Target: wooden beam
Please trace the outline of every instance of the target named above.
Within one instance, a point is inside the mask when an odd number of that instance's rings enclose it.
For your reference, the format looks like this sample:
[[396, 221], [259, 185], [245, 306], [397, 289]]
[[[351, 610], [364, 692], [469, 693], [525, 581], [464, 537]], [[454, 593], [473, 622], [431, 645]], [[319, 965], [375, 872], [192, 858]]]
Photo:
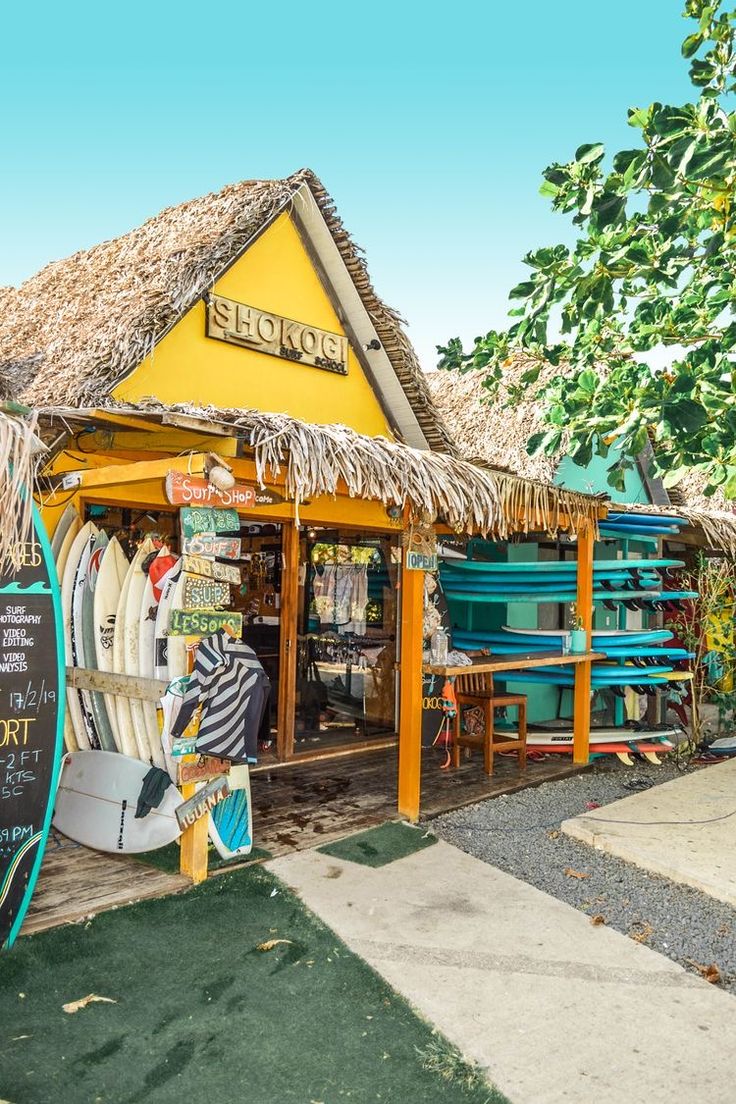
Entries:
[[295, 524], [286, 522], [282, 528], [282, 541], [283, 563], [281, 579], [279, 653], [279, 692], [277, 726], [277, 756], [283, 761], [293, 754], [295, 723], [296, 696], [298, 604], [298, 586], [300, 543], [299, 530]]
[[[180, 872], [196, 885], [207, 879], [208, 865], [208, 816], [204, 815], [197, 820], [182, 833], [180, 844]], [[187, 800], [196, 794], [196, 783], [186, 783], [181, 788], [182, 800]]]
[[[589, 762], [590, 747], [592, 661], [589, 659], [575, 666], [573, 741], [573, 762], [579, 764]], [[577, 589], [576, 608], [586, 634], [586, 651], [590, 653], [592, 649], [593, 599], [593, 573], [594, 541], [593, 532], [590, 526], [581, 527], [578, 534], [577, 551]]]
[[417, 821], [420, 809], [421, 763], [422, 677], [424, 572], [408, 571], [403, 569], [401, 580], [401, 628], [399, 750], [398, 777], [398, 812], [409, 820]]
[[165, 693], [168, 683], [164, 680], [159, 680], [117, 673], [111, 673], [90, 669], [74, 667], [66, 667], [67, 684], [72, 687], [158, 703]]

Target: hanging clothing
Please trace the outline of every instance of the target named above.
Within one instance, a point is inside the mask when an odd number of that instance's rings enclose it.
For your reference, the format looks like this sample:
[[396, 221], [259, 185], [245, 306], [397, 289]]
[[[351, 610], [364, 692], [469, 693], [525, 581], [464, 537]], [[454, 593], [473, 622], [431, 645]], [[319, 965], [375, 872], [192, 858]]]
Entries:
[[347, 631], [363, 637], [366, 632], [366, 610], [368, 602], [368, 564], [356, 564], [353, 568], [353, 572], [351, 584], [350, 609], [351, 620], [346, 627]]
[[187, 691], [171, 730], [172, 739], [181, 736], [198, 705], [202, 707], [196, 746], [198, 752], [239, 762], [256, 763], [259, 732], [266, 716], [271, 684], [256, 654], [251, 647], [230, 637], [222, 630], [200, 641], [193, 671]]

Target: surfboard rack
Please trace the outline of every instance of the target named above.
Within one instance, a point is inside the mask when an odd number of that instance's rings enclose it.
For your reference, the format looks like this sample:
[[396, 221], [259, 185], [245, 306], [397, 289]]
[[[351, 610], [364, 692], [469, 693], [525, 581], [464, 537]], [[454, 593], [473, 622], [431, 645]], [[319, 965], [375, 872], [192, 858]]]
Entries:
[[[167, 681], [77, 667], [66, 667], [67, 686], [158, 703], [165, 694], [168, 685]], [[180, 872], [196, 884], [207, 878], [208, 817], [201, 817], [183, 831], [181, 838], [180, 861]], [[196, 784], [191, 782], [181, 785], [180, 790], [183, 801], [192, 798], [196, 792]]]

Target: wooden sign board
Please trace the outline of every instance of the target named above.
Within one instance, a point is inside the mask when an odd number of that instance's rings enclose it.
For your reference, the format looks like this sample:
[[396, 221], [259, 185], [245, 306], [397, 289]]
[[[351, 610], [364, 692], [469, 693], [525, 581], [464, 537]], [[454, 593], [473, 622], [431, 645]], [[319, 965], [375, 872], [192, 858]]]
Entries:
[[206, 333], [209, 337], [278, 357], [344, 375], [348, 375], [348, 342], [345, 336], [279, 316], [218, 295], [210, 295], [206, 319]]
[[227, 606], [231, 604], [230, 584], [202, 576], [184, 574], [183, 579], [183, 597], [182, 602], [184, 610], [199, 610]]
[[200, 556], [184, 554], [182, 558], [182, 568], [185, 573], [202, 576], [240, 586], [242, 580], [240, 568], [232, 564], [225, 564]]
[[64, 693], [63, 620], [53, 558], [35, 507], [33, 540], [16, 549], [12, 565], [0, 566], [0, 947], [11, 946], [19, 930], [34, 889], [48, 834], [62, 748]]
[[172, 505], [191, 505], [201, 507], [211, 506], [237, 509], [242, 511], [251, 510], [284, 502], [284, 496], [271, 488], [243, 483], [238, 483], [226, 490], [221, 490], [204, 478], [189, 475], [176, 471], [170, 471], [166, 477], [165, 488], [167, 499]]
[[434, 572], [438, 571], [438, 558], [437, 554], [427, 554], [407, 549], [405, 556], [405, 566], [407, 570]]
[[240, 636], [242, 629], [242, 613], [220, 611], [212, 609], [185, 610], [174, 609], [170, 613], [169, 636], [205, 637], [213, 634], [226, 626], [230, 627], [236, 636]]
[[231, 765], [230, 761], [206, 755], [196, 755], [189, 760], [180, 761], [178, 765], [178, 785], [202, 781], [207, 781], [226, 774], [230, 771]]
[[242, 543], [240, 538], [220, 536], [213, 533], [201, 533], [188, 537], [184, 537], [182, 543], [182, 554], [198, 557], [218, 557], [222, 559], [235, 560], [240, 559], [242, 552]]
[[218, 804], [231, 793], [227, 776], [220, 775], [207, 783], [191, 798], [181, 803], [176, 809], [176, 814], [179, 825], [183, 831], [192, 826], [196, 821], [205, 816]]
[[180, 509], [180, 526], [183, 539], [199, 534], [238, 533], [240, 525], [239, 517], [236, 510], [213, 507], [195, 507], [185, 506]]

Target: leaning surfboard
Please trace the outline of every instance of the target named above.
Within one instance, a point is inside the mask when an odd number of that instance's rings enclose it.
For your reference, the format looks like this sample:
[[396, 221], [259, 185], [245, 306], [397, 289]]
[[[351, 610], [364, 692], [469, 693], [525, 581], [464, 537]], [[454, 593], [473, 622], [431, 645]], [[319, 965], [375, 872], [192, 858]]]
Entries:
[[34, 508], [32, 539], [19, 549], [19, 567], [15, 572], [7, 565], [0, 575], [0, 754], [3, 769], [0, 787], [0, 946], [11, 947], [18, 933], [35, 887], [49, 831], [63, 741], [64, 697], [65, 691], [64, 632], [59, 588], [51, 549], [38, 513]]

